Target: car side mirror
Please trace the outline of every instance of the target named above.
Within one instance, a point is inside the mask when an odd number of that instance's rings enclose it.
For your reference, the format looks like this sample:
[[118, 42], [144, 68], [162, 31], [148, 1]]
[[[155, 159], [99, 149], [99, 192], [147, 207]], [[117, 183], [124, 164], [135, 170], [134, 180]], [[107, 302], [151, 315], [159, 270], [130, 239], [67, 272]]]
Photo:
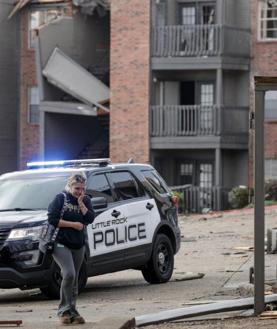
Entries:
[[107, 206], [107, 199], [104, 197], [93, 197], [92, 199], [91, 197], [92, 204], [94, 209], [99, 209], [108, 207]]

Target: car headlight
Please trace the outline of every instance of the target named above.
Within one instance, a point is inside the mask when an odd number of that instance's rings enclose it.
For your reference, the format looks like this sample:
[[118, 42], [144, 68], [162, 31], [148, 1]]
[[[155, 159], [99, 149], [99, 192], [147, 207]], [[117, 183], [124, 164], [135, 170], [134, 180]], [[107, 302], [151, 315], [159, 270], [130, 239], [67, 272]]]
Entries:
[[17, 240], [27, 238], [34, 240], [38, 240], [39, 237], [44, 226], [43, 225], [39, 225], [41, 226], [29, 227], [16, 229], [12, 229], [9, 235], [7, 240]]

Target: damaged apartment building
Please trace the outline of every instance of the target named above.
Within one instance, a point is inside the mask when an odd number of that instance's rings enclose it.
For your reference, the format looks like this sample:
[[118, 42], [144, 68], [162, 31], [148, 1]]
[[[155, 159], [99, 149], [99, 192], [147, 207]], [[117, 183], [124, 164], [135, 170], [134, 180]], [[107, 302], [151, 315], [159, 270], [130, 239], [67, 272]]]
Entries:
[[[248, 185], [249, 89], [250, 84], [251, 0], [74, 0], [70, 2], [55, 0], [20, 0], [6, 13], [12, 17], [5, 23], [18, 25], [18, 34], [12, 56], [17, 63], [20, 72], [17, 79], [14, 75], [16, 101], [20, 109], [18, 119], [18, 164], [22, 169], [28, 161], [35, 160], [69, 159], [110, 156], [113, 162], [125, 161], [132, 157], [137, 162], [151, 162], [163, 176], [169, 185], [188, 185], [185, 195], [187, 210], [198, 211], [204, 208], [221, 209], [226, 206], [227, 194], [232, 187], [239, 185]], [[16, 29], [7, 28], [7, 32], [16, 34]]]
[[24, 168], [28, 161], [43, 159], [53, 160], [57, 159], [96, 158], [108, 156], [109, 148], [109, 54], [110, 20], [109, 15], [108, 4], [105, 0], [77, 1], [44, 0], [34, 1], [20, 0], [9, 14], [9, 21], [18, 20], [20, 25], [19, 30], [20, 46], [18, 59], [19, 63], [19, 90], [20, 100], [19, 104], [18, 139], [18, 159], [20, 168]]

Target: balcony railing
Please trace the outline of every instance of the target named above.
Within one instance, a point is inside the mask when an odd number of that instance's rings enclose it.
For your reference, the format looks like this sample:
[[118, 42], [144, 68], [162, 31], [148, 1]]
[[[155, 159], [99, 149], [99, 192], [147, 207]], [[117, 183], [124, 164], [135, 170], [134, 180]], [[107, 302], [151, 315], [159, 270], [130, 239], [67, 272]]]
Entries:
[[202, 136], [227, 134], [231, 135], [244, 134], [248, 134], [248, 113], [247, 108], [241, 107], [235, 108], [212, 106], [190, 105], [183, 106], [179, 105], [171, 105], [159, 106], [151, 106], [151, 137], [166, 137], [189, 136]]
[[228, 193], [231, 189], [227, 189], [220, 186], [207, 187], [193, 186], [184, 188], [180, 187], [180, 188], [176, 187], [172, 188], [173, 191], [177, 191], [183, 193], [183, 197], [184, 209], [181, 210], [191, 213], [200, 212], [205, 208], [213, 210], [221, 210], [228, 209], [229, 205], [228, 198]]
[[170, 57], [213, 56], [226, 55], [245, 56], [249, 57], [250, 49], [250, 33], [248, 30], [218, 25], [181, 25], [177, 26], [158, 26], [153, 28], [153, 32], [152, 57]]

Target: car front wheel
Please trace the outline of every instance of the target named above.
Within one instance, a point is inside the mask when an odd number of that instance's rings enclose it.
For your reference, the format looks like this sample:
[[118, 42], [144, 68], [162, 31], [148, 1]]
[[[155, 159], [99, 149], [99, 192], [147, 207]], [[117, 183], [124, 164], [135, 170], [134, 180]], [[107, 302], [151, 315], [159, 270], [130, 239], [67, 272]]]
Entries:
[[143, 278], [148, 282], [154, 284], [159, 283], [163, 283], [169, 281], [172, 275], [174, 267], [174, 254], [172, 244], [169, 238], [164, 234], [158, 234], [154, 243], [153, 249], [150, 261], [147, 264], [142, 270]]

